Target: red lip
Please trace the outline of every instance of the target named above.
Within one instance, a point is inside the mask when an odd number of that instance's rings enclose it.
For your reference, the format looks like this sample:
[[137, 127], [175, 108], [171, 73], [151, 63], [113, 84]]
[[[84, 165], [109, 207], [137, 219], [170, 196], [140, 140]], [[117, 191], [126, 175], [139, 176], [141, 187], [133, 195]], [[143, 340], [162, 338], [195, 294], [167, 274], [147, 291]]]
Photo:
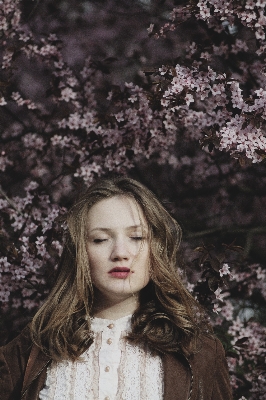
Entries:
[[122, 279], [126, 279], [130, 274], [130, 268], [126, 267], [115, 267], [108, 272], [113, 278]]
[[130, 268], [126, 267], [115, 267], [108, 272], [108, 273], [117, 272], [130, 272]]

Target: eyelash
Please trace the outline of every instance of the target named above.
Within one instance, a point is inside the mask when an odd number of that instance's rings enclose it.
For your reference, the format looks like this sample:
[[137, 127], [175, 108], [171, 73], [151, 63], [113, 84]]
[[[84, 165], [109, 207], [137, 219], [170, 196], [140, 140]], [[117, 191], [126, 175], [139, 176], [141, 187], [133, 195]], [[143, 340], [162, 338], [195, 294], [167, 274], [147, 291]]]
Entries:
[[140, 241], [144, 239], [142, 236], [134, 236], [136, 237], [131, 237], [131, 239], [138, 241]]
[[[140, 241], [144, 240], [144, 237], [140, 236], [136, 236], [132, 237], [129, 237], [132, 239], [136, 241]], [[95, 239], [92, 241], [96, 244], [99, 244], [103, 242], [109, 240], [107, 239]]]
[[108, 239], [95, 239], [92, 241], [96, 244], [102, 243], [103, 242], [107, 240]]

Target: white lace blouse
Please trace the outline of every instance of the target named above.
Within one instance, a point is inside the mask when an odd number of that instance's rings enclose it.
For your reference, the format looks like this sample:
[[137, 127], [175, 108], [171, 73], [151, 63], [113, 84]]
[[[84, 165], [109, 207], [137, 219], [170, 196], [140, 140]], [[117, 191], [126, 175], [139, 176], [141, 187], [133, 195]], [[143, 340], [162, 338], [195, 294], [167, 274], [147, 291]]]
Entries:
[[131, 316], [127, 316], [116, 320], [112, 320], [96, 318], [92, 318], [92, 330], [94, 333], [94, 342], [86, 352], [82, 355], [83, 360], [74, 362], [70, 361], [52, 362], [47, 371], [46, 383], [39, 396], [39, 400], [152, 400], [163, 400], [163, 370], [161, 358], [157, 355], [152, 355], [150, 351], [146, 348], [131, 344], [123, 338], [130, 330], [130, 324]]

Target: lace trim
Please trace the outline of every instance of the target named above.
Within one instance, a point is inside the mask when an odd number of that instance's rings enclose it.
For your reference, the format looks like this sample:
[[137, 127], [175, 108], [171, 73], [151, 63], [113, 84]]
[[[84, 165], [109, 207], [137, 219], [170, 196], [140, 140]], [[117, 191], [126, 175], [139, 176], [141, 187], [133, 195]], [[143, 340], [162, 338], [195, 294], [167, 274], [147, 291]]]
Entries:
[[72, 361], [52, 362], [47, 371], [47, 376], [45, 385], [39, 395], [39, 400], [66, 400], [70, 399], [85, 400], [99, 399], [99, 377], [100, 373], [98, 359], [99, 361], [99, 353], [102, 341], [101, 334], [100, 332], [95, 335], [95, 340], [89, 349], [84, 353], [81, 361], [71, 362]]
[[88, 359], [92, 358], [91, 359], [92, 367], [92, 379], [91, 386], [92, 390], [93, 398], [98, 399], [99, 397], [99, 378], [100, 374], [99, 357], [99, 353], [101, 348], [102, 340], [102, 334], [98, 332], [95, 336], [94, 341], [95, 346], [90, 357], [89, 350], [87, 352]]
[[124, 345], [122, 349], [122, 355], [118, 373], [119, 379], [118, 386], [118, 390], [115, 398], [118, 400], [163, 400], [163, 382], [164, 378], [162, 360], [158, 355], [152, 355], [148, 348], [143, 346], [143, 347], [132, 345], [124, 339], [121, 339]]
[[[148, 347], [132, 345], [125, 338], [130, 329], [130, 322], [131, 316], [127, 316], [115, 321], [107, 320], [93, 319], [94, 340], [91, 346], [82, 356], [82, 360], [74, 362], [68, 361], [56, 362], [52, 362], [47, 371], [47, 376], [45, 386], [41, 391], [38, 400], [98, 400], [103, 392], [107, 389], [109, 394], [113, 393], [111, 397], [112, 400], [163, 400], [163, 381], [164, 381], [162, 360], [158, 355], [154, 355], [149, 351]], [[105, 382], [105, 363], [107, 358], [116, 372], [117, 365], [117, 374], [110, 375]], [[105, 340], [110, 337], [112, 338], [112, 345], [110, 349]], [[104, 387], [99, 387], [100, 381]], [[111, 330], [109, 326], [111, 323], [113, 326]]]

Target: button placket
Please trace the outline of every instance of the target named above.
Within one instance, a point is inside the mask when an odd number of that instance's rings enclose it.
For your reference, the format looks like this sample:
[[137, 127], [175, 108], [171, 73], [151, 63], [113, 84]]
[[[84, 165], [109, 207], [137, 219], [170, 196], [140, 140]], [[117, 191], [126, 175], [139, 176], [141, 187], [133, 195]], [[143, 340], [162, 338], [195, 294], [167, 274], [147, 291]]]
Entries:
[[103, 397], [101, 397], [102, 400], [109, 399], [109, 400], [113, 399], [113, 396], [110, 396], [110, 388], [113, 382], [117, 380], [116, 363], [115, 364], [115, 368], [113, 368], [114, 361], [117, 357], [117, 347], [121, 332], [115, 329], [115, 324], [111, 321], [105, 325], [102, 331], [102, 344], [101, 353], [102, 359], [100, 363], [100, 368], [102, 372], [102, 387], [101, 391]]
[[[107, 399], [112, 400], [114, 399], [114, 395], [112, 387], [117, 388], [118, 383], [118, 368], [121, 355], [120, 343], [121, 333], [126, 330], [121, 323], [117, 323], [116, 321], [109, 320], [107, 323], [101, 326], [102, 338], [101, 347], [99, 355], [100, 376], [99, 381], [99, 391], [100, 399], [103, 400]], [[116, 389], [114, 393], [116, 393]]]

